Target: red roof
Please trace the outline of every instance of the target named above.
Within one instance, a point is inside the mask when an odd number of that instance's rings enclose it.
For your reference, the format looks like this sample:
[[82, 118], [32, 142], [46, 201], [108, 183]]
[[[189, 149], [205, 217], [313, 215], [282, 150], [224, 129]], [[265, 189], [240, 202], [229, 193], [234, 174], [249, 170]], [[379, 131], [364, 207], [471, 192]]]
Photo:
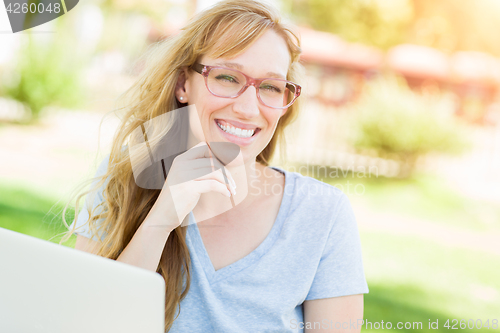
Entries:
[[452, 78], [456, 81], [461, 82], [468, 81], [468, 82], [472, 81], [489, 84], [496, 84], [500, 83], [500, 60], [488, 54], [479, 52], [461, 51], [463, 52], [457, 52], [451, 56], [451, 64]]
[[301, 59], [307, 62], [311, 62], [318, 63], [329, 66], [336, 66], [347, 67], [355, 69], [365, 70], [374, 69], [380, 67], [383, 61], [383, 53], [379, 50], [375, 48], [360, 44], [348, 43], [336, 35], [329, 33], [317, 31], [302, 26], [299, 30], [301, 40], [302, 52]]
[[386, 63], [389, 68], [405, 76], [424, 78], [429, 78], [444, 81], [449, 77], [449, 61], [448, 56], [440, 51], [430, 47], [408, 44], [401, 44], [389, 50], [386, 56]]

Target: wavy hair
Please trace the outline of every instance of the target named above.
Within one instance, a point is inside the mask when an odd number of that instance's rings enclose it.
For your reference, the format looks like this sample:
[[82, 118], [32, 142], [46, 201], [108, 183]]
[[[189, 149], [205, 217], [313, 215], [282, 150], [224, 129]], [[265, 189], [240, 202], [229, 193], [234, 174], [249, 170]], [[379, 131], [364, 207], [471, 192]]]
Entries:
[[[299, 82], [303, 74], [303, 66], [298, 62], [301, 51], [299, 37], [288, 24], [282, 22], [278, 11], [270, 5], [255, 0], [227, 0], [219, 2], [195, 16], [188, 23], [179, 33], [154, 44], [146, 54], [145, 68], [136, 81], [122, 96], [126, 99], [124, 117], [114, 136], [110, 154], [108, 167], [104, 175], [91, 179], [93, 186], [88, 190], [76, 195], [74, 210], [78, 213], [78, 202], [86, 195], [96, 193], [99, 188], [103, 188], [103, 200], [94, 208], [87, 207], [89, 218], [87, 222], [91, 233], [99, 238], [97, 229], [106, 230], [106, 234], [102, 242], [96, 242], [95, 254], [116, 260], [121, 252], [128, 244], [158, 198], [160, 190], [142, 189], [135, 183], [128, 149], [124, 149], [129, 143], [133, 131], [147, 121], [176, 109], [188, 105], [179, 103], [175, 97], [175, 88], [182, 68], [191, 66], [198, 59], [205, 54], [213, 58], [232, 58], [242, 53], [270, 28], [285, 40], [290, 54], [290, 63], [287, 75], [288, 80]], [[190, 257], [185, 238], [187, 229], [179, 226], [172, 231], [165, 245], [156, 271], [164, 277], [166, 288], [165, 311], [165, 330], [168, 331], [176, 318], [175, 314], [190, 287]], [[278, 143], [284, 143], [284, 128], [296, 119], [300, 103], [299, 98], [279, 120], [274, 134], [269, 143], [257, 157], [256, 161], [267, 166], [274, 153]], [[75, 230], [76, 222], [74, 227], [65, 234], [62, 242], [68, 239]], [[67, 203], [63, 213], [64, 224], [69, 228], [64, 217], [71, 203]]]

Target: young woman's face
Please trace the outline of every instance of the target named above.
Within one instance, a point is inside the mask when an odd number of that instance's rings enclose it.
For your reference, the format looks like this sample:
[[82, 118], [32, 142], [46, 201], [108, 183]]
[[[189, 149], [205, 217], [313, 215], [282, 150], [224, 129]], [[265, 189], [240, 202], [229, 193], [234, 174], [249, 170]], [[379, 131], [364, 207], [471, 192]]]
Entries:
[[[212, 95], [207, 89], [203, 76], [193, 70], [189, 70], [184, 86], [176, 90], [177, 100], [183, 97], [182, 103], [194, 104], [200, 118], [201, 128], [192, 128], [193, 133], [199, 141], [218, 142], [233, 142], [239, 146], [245, 161], [255, 160], [256, 156], [265, 148], [272, 138], [279, 119], [285, 114], [286, 109], [277, 109], [266, 106], [258, 100], [255, 87], [249, 86], [244, 93], [236, 98], [223, 98]], [[237, 69], [249, 76], [255, 78], [262, 78], [273, 77], [286, 79], [290, 58], [287, 46], [283, 38], [271, 30], [268, 30], [243, 53], [236, 57], [229, 59], [222, 58], [214, 59], [207, 56], [202, 57], [200, 63], [204, 65], [213, 66], [215, 65]], [[236, 129], [243, 129], [254, 130], [253, 136], [246, 138], [226, 132], [218, 125], [230, 126]], [[247, 135], [252, 133], [247, 131]]]

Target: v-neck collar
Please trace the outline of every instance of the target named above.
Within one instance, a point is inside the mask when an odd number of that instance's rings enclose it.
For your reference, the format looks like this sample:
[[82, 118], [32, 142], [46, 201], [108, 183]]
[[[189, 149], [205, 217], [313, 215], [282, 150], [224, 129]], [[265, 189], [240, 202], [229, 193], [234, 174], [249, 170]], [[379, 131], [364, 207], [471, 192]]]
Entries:
[[280, 168], [270, 166], [285, 175], [285, 186], [278, 214], [272, 228], [267, 236], [261, 244], [249, 254], [235, 262], [216, 271], [211, 261], [200, 234], [198, 226], [194, 219], [194, 215], [191, 211], [189, 214], [189, 223], [187, 227], [187, 236], [192, 245], [195, 255], [199, 261], [206, 275], [207, 280], [212, 284], [216, 283], [227, 278], [231, 275], [236, 273], [250, 266], [256, 262], [264, 255], [268, 252], [278, 238], [282, 229], [287, 213], [285, 210], [289, 210], [289, 204], [291, 197], [286, 193], [294, 193], [293, 188], [289, 188], [294, 186], [290, 173]]

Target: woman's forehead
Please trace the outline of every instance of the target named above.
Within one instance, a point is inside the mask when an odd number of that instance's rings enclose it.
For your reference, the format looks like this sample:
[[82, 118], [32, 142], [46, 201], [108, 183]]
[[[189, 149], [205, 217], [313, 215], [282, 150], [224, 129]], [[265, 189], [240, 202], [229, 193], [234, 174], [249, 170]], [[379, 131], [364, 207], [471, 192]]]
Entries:
[[[226, 60], [220, 58], [213, 61], [215, 62], [210, 64], [216, 66], [221, 66], [236, 69], [243, 72], [247, 69], [244, 65], [237, 62], [234, 62]], [[286, 79], [286, 75], [278, 72], [269, 71], [265, 73], [266, 78], [267, 77], [271, 77], [276, 78]]]
[[[237, 69], [243, 72], [249, 72], [248, 75], [256, 75], [269, 77], [286, 78], [290, 62], [290, 56], [286, 42], [282, 37], [271, 31], [268, 31], [252, 43], [247, 49], [232, 57], [220, 57], [216, 58], [208, 54], [201, 57], [200, 62], [205, 65], [215, 65]], [[211, 53], [216, 53], [214, 49]]]

